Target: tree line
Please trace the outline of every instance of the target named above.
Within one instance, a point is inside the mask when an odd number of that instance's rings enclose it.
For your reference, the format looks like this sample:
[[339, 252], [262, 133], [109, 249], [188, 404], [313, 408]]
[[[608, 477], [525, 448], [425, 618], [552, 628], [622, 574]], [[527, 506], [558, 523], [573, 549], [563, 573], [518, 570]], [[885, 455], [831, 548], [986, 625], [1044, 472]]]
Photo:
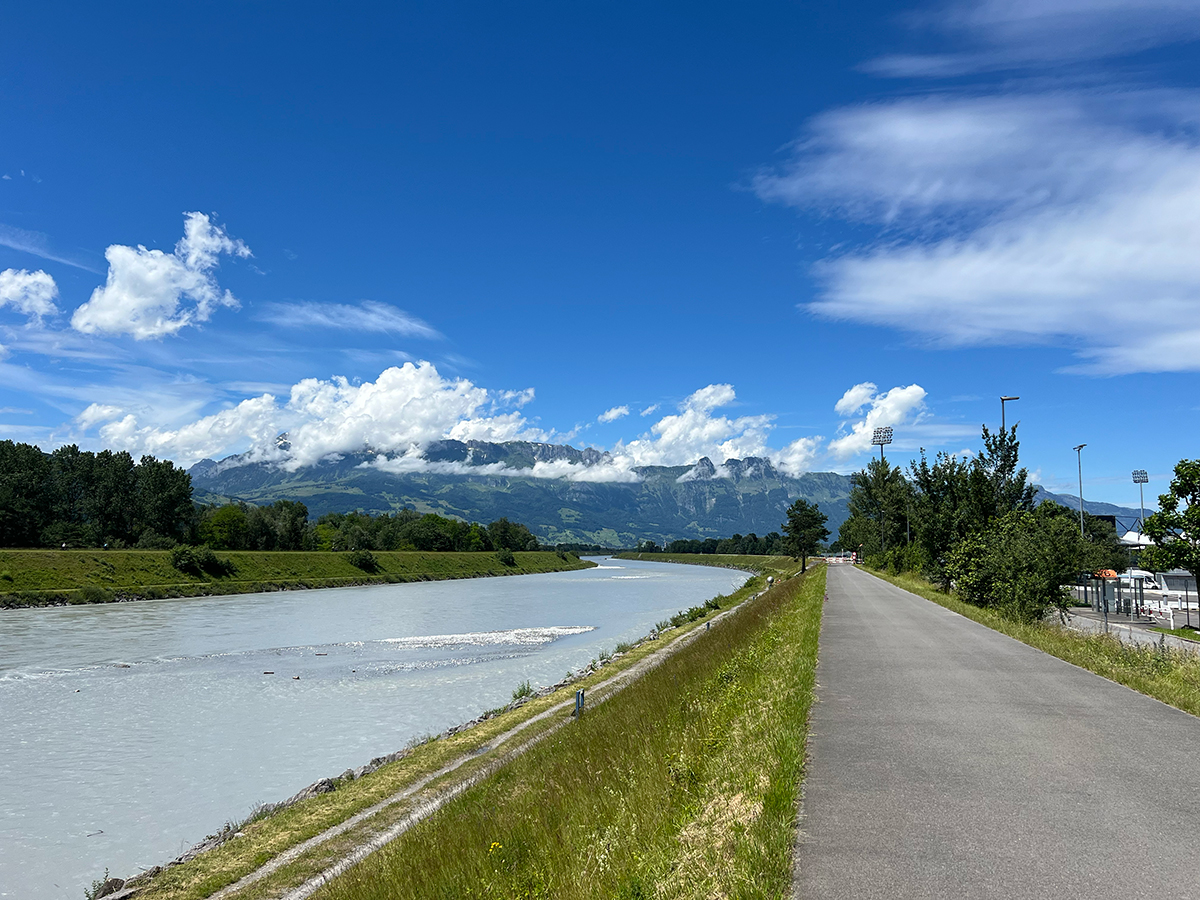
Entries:
[[326, 514], [312, 523], [304, 503], [284, 500], [260, 507], [239, 502], [199, 507], [193, 502], [191, 476], [172, 462], [145, 455], [136, 462], [128, 452], [82, 451], [74, 444], [46, 453], [36, 445], [0, 440], [0, 547], [38, 547], [171, 549], [179, 545], [203, 545], [222, 550], [337, 550], [518, 551], [539, 549], [538, 540], [526, 526], [503, 518], [486, 525], [406, 509], [374, 516], [360, 512]]
[[976, 605], [995, 608], [1013, 618], [1025, 621], [1040, 620], [1050, 608], [1063, 608], [1067, 601], [1065, 586], [1077, 582], [1081, 574], [1106, 569], [1124, 570], [1130, 561], [1111, 522], [1084, 513], [1081, 535], [1078, 512], [1048, 501], [1035, 506], [1035, 490], [1019, 460], [1017, 426], [992, 434], [985, 425], [982, 431], [983, 451], [968, 459], [939, 452], [931, 462], [922, 448], [919, 461], [911, 461], [907, 475], [880, 458], [852, 476], [848, 517], [831, 549], [854, 551], [869, 565], [895, 572], [913, 571]]
[[688, 539], [677, 539], [660, 546], [652, 541], [644, 541], [636, 547], [639, 552], [663, 552], [677, 554], [722, 554], [745, 555], [784, 555], [783, 538], [778, 532], [772, 532], [762, 538], [753, 533], [747, 535], [735, 534], [730, 538]]

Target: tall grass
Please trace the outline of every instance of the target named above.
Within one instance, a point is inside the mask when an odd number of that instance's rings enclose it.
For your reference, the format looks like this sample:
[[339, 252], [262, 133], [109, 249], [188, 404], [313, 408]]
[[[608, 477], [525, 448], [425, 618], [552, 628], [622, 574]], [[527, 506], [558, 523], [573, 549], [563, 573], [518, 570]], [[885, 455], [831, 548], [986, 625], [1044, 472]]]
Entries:
[[791, 851], [814, 676], [825, 574], [823, 568], [784, 582], [731, 615], [610, 700], [587, 710], [578, 722], [558, 732], [318, 892], [326, 900], [396, 900], [400, 898], [706, 898], [710, 897], [781, 898], [789, 893]]
[[868, 569], [871, 573], [902, 588], [1050, 654], [1192, 714], [1200, 716], [1200, 655], [1159, 645], [1149, 646], [1123, 642], [1113, 635], [1078, 631], [1053, 623], [1023, 623], [1011, 620], [992, 610], [980, 608], [938, 590], [932, 584], [911, 573], [895, 575]]

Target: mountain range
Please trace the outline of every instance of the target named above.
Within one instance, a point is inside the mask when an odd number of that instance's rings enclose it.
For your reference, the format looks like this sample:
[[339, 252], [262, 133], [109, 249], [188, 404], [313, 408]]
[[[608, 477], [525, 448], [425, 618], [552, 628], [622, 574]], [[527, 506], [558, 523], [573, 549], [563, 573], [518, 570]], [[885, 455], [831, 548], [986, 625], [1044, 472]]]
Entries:
[[[360, 510], [377, 514], [406, 507], [485, 523], [503, 517], [526, 524], [544, 543], [590, 543], [613, 547], [632, 546], [644, 540], [700, 539], [754, 533], [761, 536], [780, 530], [788, 507], [798, 497], [816, 503], [828, 517], [828, 528], [834, 537], [846, 516], [851, 476], [828, 472], [787, 475], [766, 458], [729, 459], [718, 466], [706, 457], [689, 466], [643, 466], [618, 471], [607, 452], [546, 443], [442, 440], [427, 447], [416, 461], [383, 460], [373, 452], [347, 454], [291, 470], [283, 464], [240, 455], [217, 461], [205, 459], [189, 469], [197, 501], [223, 503], [234, 499], [260, 505], [282, 499], [303, 501], [312, 515]], [[1085, 510], [1102, 514], [1137, 515], [1136, 511], [1085, 501]], [[1075, 501], [1039, 490], [1039, 497], [1070, 505]], [[276, 442], [282, 453], [289, 449], [285, 434]]]

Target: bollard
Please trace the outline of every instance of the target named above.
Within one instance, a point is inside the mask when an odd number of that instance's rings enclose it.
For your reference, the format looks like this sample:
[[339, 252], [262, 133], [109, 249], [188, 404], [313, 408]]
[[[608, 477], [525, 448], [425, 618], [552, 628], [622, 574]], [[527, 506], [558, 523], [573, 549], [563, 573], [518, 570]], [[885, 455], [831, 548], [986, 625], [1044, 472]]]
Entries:
[[573, 716], [577, 718], [581, 716], [583, 711], [585, 700], [585, 689], [577, 689], [575, 697], [575, 708]]

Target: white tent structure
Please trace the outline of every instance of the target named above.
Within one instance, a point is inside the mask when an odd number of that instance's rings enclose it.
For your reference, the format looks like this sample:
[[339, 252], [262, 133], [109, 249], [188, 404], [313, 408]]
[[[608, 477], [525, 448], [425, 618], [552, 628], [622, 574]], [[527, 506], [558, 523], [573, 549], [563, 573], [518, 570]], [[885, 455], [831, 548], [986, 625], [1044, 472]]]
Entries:
[[1140, 549], [1154, 545], [1152, 539], [1148, 536], [1142, 533], [1130, 530], [1118, 539], [1122, 545], [1129, 547], [1135, 547]]

